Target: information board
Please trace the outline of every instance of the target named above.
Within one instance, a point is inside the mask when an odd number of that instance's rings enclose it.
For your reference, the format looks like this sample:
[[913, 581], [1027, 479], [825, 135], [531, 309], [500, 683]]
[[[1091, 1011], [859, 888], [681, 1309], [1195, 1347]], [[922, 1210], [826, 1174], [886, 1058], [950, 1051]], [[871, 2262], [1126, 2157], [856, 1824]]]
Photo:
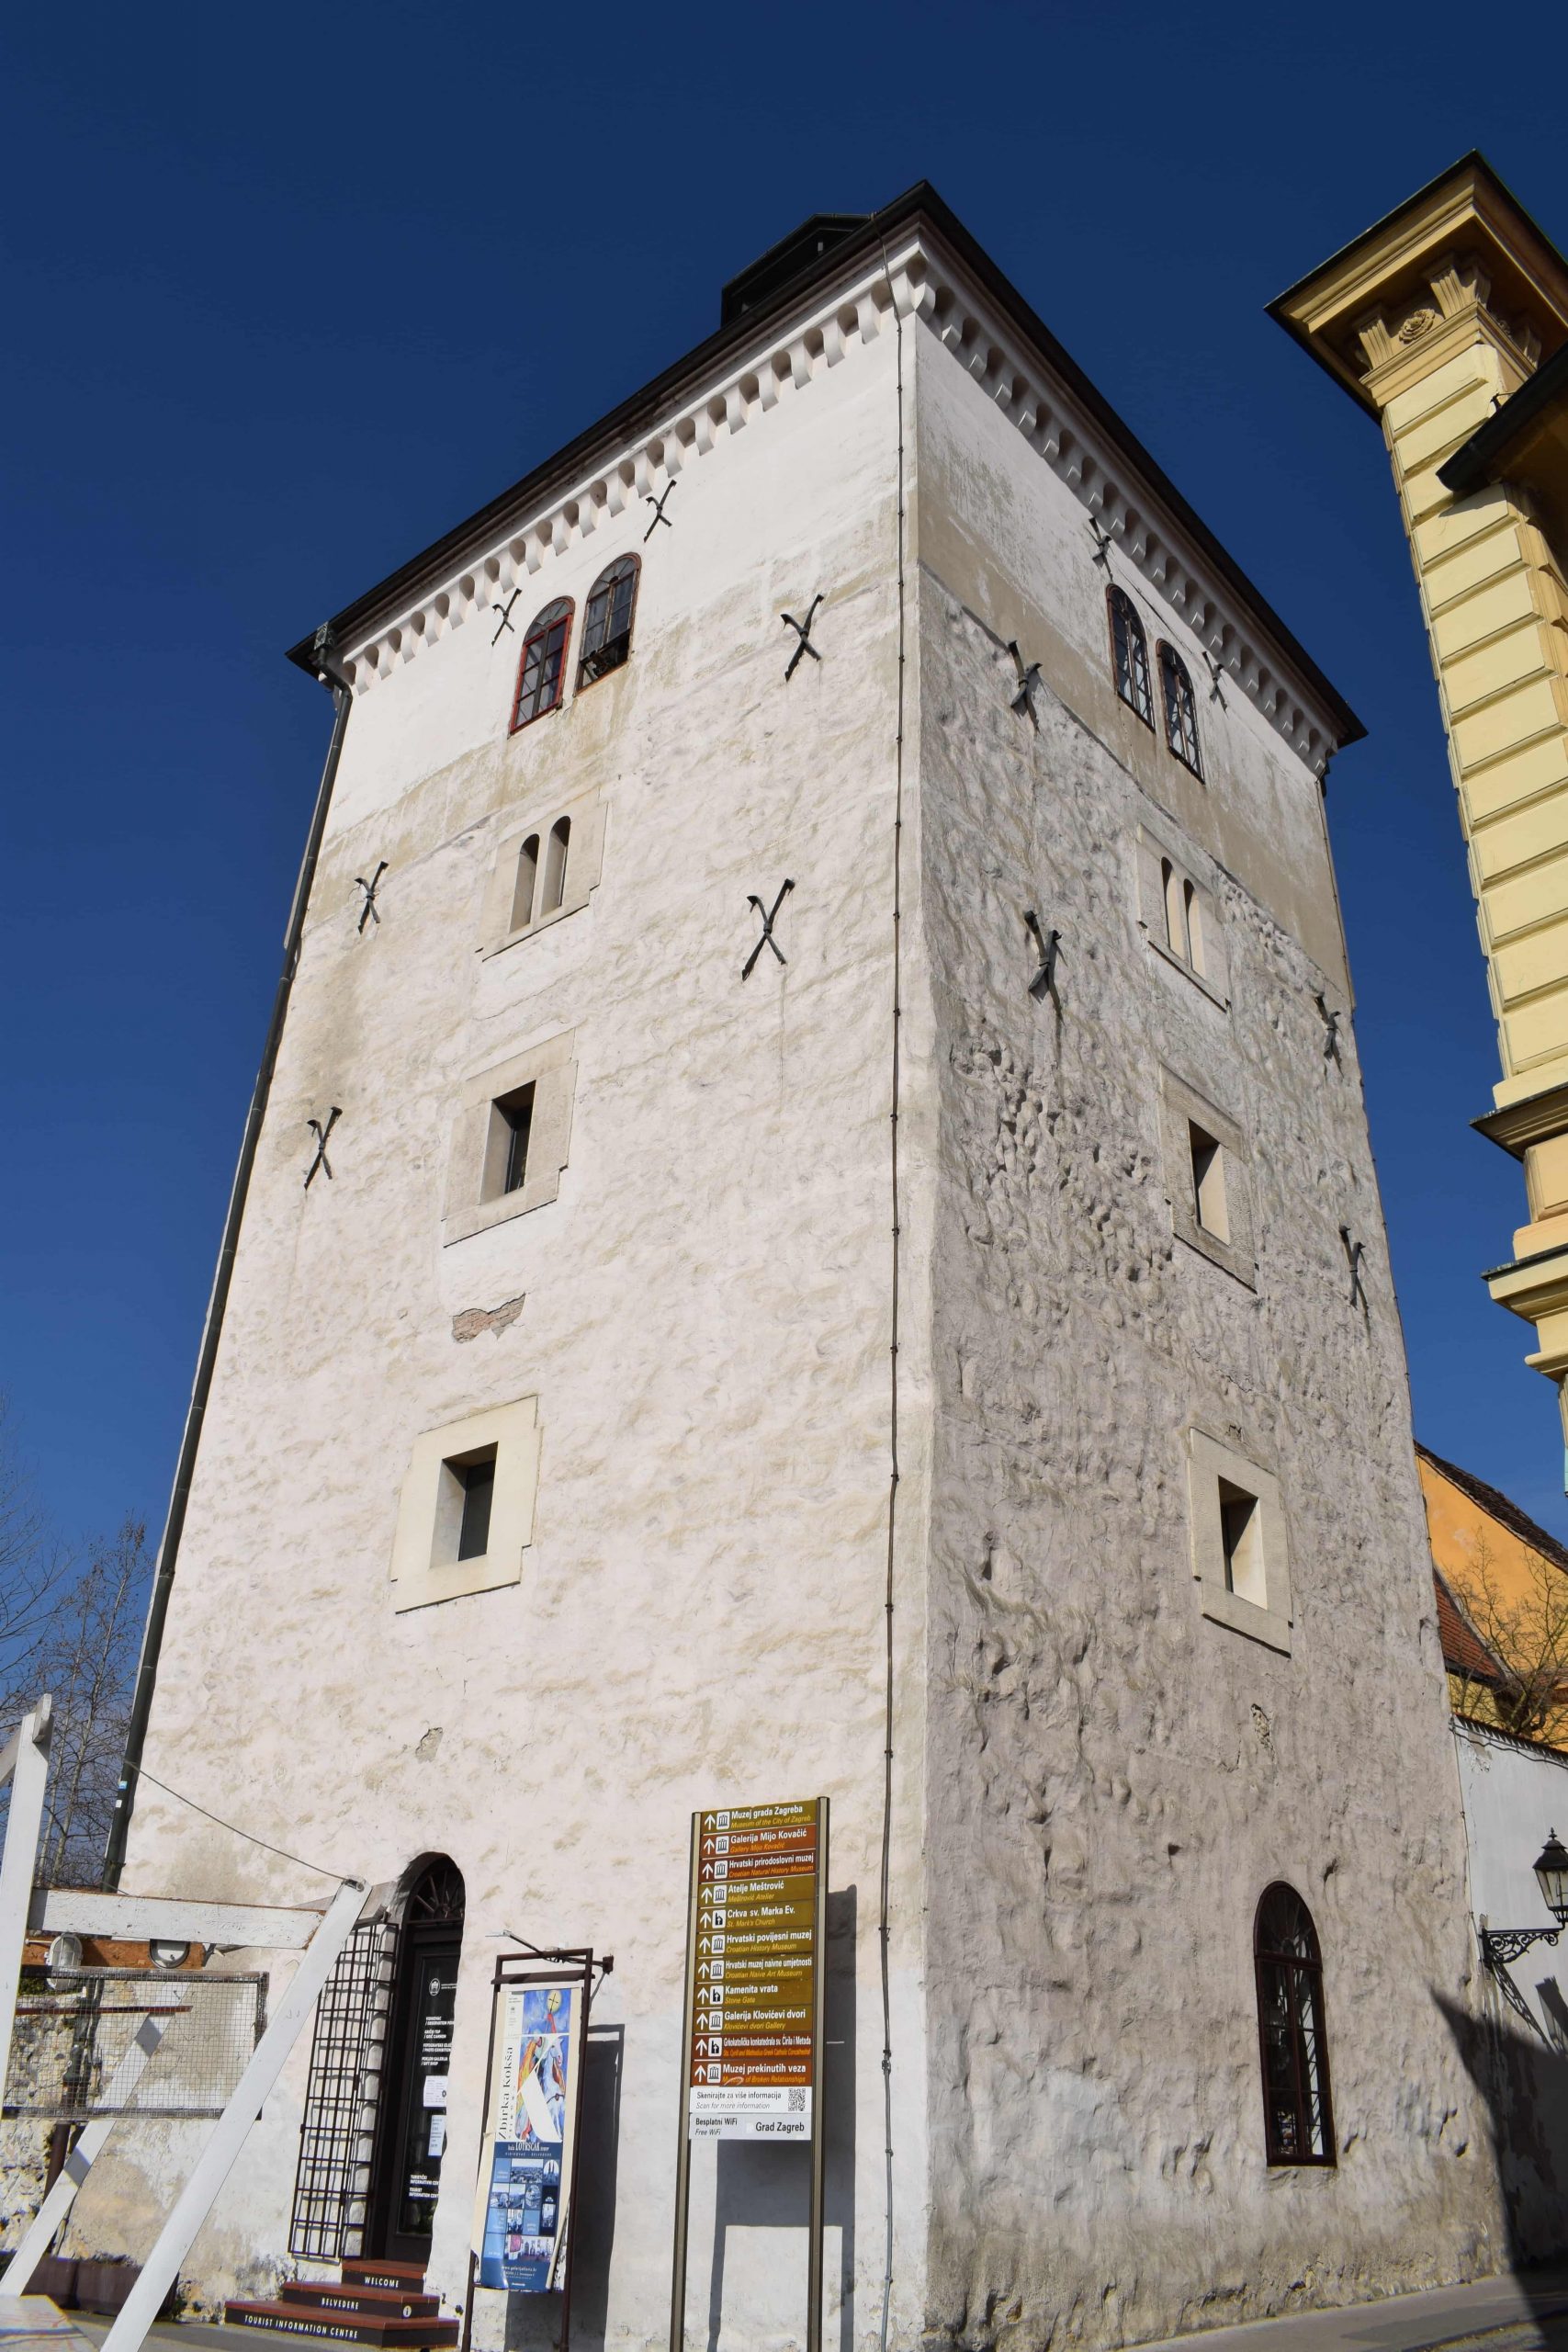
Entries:
[[712, 1809], [694, 1816], [688, 1937], [687, 2133], [690, 2139], [810, 2142], [820, 2078], [820, 2032], [827, 1819], [825, 1800]]

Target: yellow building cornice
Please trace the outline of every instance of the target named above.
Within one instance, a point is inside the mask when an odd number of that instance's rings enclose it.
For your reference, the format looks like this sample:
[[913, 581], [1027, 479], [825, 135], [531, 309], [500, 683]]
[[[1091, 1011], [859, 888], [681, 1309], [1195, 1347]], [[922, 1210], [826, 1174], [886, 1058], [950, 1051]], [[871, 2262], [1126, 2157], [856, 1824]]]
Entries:
[[[1444, 300], [1437, 287], [1450, 267], [1478, 269], [1487, 281], [1480, 304], [1528, 370], [1568, 339], [1568, 265], [1479, 153], [1471, 153], [1274, 300], [1268, 311], [1369, 413], [1381, 416], [1391, 388], [1369, 381], [1380, 366], [1445, 318], [1453, 319], [1461, 304]], [[1431, 355], [1424, 353], [1411, 378], [1427, 373]], [[1379, 351], [1380, 335], [1392, 348]]]

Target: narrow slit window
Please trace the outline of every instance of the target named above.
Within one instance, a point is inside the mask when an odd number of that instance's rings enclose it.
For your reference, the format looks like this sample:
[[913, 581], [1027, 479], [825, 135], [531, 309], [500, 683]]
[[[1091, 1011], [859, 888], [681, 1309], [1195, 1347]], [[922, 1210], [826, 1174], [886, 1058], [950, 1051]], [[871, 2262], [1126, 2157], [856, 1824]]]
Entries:
[[1189, 1131], [1194, 1209], [1198, 1225], [1216, 1239], [1228, 1244], [1231, 1238], [1226, 1202], [1223, 1147], [1195, 1123], [1189, 1122]]
[[1189, 895], [1185, 879], [1174, 867], [1169, 859], [1161, 862], [1161, 870], [1167, 928], [1167, 943], [1172, 953], [1185, 962], [1190, 962], [1189, 922]]
[[1254, 1940], [1267, 2164], [1333, 2165], [1337, 2163], [1320, 1949], [1314, 1924], [1304, 1903], [1290, 1885], [1278, 1882], [1264, 1891], [1256, 1917]]
[[499, 1448], [491, 1445], [446, 1458], [441, 1464], [431, 1566], [450, 1567], [464, 1562], [484, 1559], [489, 1548]]
[[521, 1190], [526, 1182], [530, 1142], [534, 1115], [536, 1085], [532, 1082], [492, 1102], [481, 1199], [491, 1202]]
[[1170, 645], [1162, 641], [1158, 650], [1167, 737], [1169, 749], [1197, 777], [1202, 778], [1194, 695], [1187, 667]]
[[546, 854], [544, 886], [540, 913], [545, 916], [559, 910], [564, 899], [571, 826], [570, 818], [563, 816], [551, 827]]
[[1201, 902], [1195, 886], [1189, 880], [1184, 880], [1182, 887], [1183, 914], [1187, 944], [1187, 959], [1194, 972], [1201, 976], [1205, 970], [1202, 928]]
[[513, 733], [558, 707], [563, 695], [567, 649], [574, 607], [570, 599], [558, 599], [541, 610], [527, 632], [521, 653], [512, 725]]
[[1155, 721], [1145, 631], [1129, 595], [1115, 585], [1107, 592], [1115, 684], [1118, 695], [1151, 729]]
[[640, 566], [638, 558], [627, 554], [610, 565], [596, 580], [587, 600], [578, 677], [579, 689], [600, 679], [624, 664], [629, 656]]
[[540, 842], [536, 833], [525, 841], [518, 856], [510, 928], [514, 931], [525, 928], [533, 921], [537, 881]]
[[462, 1506], [457, 1554], [458, 1562], [484, 1556], [488, 1549], [497, 1461], [493, 1451], [488, 1456], [459, 1465], [457, 1474], [462, 1484]]
[[1221, 1532], [1226, 1590], [1263, 1609], [1268, 1606], [1267, 1577], [1262, 1539], [1261, 1510], [1258, 1498], [1222, 1478], [1219, 1484]]

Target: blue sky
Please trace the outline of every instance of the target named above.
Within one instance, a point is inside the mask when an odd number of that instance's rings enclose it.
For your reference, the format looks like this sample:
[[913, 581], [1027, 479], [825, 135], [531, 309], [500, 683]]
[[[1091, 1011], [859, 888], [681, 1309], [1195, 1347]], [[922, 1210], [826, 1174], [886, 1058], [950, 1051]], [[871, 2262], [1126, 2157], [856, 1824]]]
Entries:
[[8, 10], [0, 29], [0, 182], [6, 244], [4, 710], [0, 1376], [47, 1506], [68, 1534], [163, 1513], [229, 1181], [278, 966], [281, 931], [330, 723], [327, 698], [282, 662], [282, 647], [517, 477], [713, 328], [720, 283], [813, 209], [869, 209], [929, 176], [1173, 475], [1364, 717], [1371, 738], [1337, 764], [1328, 798], [1359, 1005], [1358, 1024], [1421, 1433], [1567, 1535], [1554, 1395], [1522, 1365], [1529, 1329], [1492, 1306], [1479, 1279], [1525, 1217], [1517, 1170], [1467, 1124], [1489, 1105], [1496, 1055], [1432, 681], [1378, 433], [1263, 314], [1269, 297], [1468, 148], [1479, 144], [1558, 242], [1568, 243], [1560, 109], [1568, 40], [1555, 18], [1532, 25], [1538, 72], [1476, 72], [1473, 10], [1349, 6], [1199, 16], [1158, 6], [774, 6], [675, 18], [604, 0], [591, 11], [381, 4], [377, 6]]

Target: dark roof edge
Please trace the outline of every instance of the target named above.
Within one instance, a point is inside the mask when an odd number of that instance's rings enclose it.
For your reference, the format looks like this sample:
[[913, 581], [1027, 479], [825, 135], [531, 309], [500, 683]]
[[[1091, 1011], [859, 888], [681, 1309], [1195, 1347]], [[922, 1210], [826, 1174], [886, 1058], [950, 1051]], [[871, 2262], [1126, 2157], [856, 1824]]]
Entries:
[[1568, 342], [1519, 387], [1438, 470], [1438, 480], [1457, 497], [1484, 487], [1506, 470], [1508, 458], [1523, 435], [1559, 398], [1568, 399]]
[[1443, 1458], [1417, 1440], [1413, 1442], [1417, 1457], [1425, 1460], [1523, 1542], [1564, 1572], [1568, 1574], [1568, 1547], [1529, 1517], [1512, 1498], [1469, 1471]]
[[[500, 495], [331, 617], [328, 625], [339, 645], [347, 646], [400, 610], [461, 561], [466, 552], [497, 536], [512, 513], [542, 502], [551, 483], [589, 471], [597, 454], [625, 441], [673, 404], [684, 386], [701, 379], [799, 304], [810, 288], [866, 259], [891, 235], [920, 217], [927, 220], [1009, 315], [1253, 616], [1337, 725], [1340, 748], [1363, 739], [1367, 731], [1356, 714], [1260, 592], [1065, 348], [929, 183], [920, 180], [766, 302], [715, 333]], [[314, 677], [313, 629], [288, 650], [288, 658]]]

